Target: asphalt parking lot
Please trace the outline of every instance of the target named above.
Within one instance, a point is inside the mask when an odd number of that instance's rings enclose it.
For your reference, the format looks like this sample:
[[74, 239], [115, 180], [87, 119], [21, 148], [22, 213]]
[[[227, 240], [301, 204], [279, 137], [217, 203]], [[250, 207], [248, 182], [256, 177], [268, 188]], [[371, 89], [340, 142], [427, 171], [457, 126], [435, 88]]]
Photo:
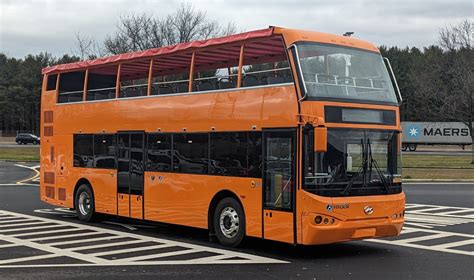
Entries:
[[37, 164], [0, 162], [0, 279], [106, 278], [123, 279], [145, 278], [228, 279], [343, 279], [473, 279], [474, 235], [474, 184], [425, 183], [419, 184], [404, 184], [407, 197], [406, 224], [400, 237], [394, 238], [362, 241], [320, 246], [295, 246], [256, 239], [247, 239], [241, 248], [230, 249], [209, 241], [206, 231], [163, 224], [138, 223], [132, 220], [108, 217], [90, 224], [80, 223], [69, 209], [58, 208], [42, 203], [39, 199]]

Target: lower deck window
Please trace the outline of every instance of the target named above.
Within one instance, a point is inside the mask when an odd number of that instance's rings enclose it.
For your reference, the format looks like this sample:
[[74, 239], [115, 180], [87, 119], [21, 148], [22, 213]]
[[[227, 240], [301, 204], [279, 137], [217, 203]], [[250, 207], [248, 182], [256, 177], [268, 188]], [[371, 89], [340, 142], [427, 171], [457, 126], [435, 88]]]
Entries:
[[93, 157], [94, 159], [93, 150], [93, 134], [82, 134], [80, 135], [74, 135], [74, 158], [73, 163], [74, 167], [93, 167]]
[[74, 135], [73, 167], [112, 169], [122, 170], [122, 164], [129, 165], [128, 161], [122, 161], [126, 158], [131, 158], [133, 163], [135, 157], [144, 158], [146, 163], [141, 169], [154, 172], [169, 172], [195, 174], [204, 174], [226, 176], [262, 178], [262, 132], [223, 132], [201, 133], [151, 133], [145, 134], [146, 144], [142, 145], [143, 138], [134, 140], [134, 137], [143, 137], [141, 133], [132, 134], [132, 139], [126, 134], [80, 134]]

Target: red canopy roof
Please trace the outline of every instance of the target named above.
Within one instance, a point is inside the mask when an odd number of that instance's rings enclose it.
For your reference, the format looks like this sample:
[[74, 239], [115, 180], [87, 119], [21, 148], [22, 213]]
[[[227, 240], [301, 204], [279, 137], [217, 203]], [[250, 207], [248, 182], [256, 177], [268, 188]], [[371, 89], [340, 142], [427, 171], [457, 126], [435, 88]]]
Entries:
[[[211, 46], [236, 42], [257, 38], [271, 37], [273, 33], [273, 27], [265, 29], [258, 30], [237, 34], [228, 36], [178, 44], [173, 46], [168, 46], [141, 51], [122, 54], [106, 57], [72, 63], [57, 65], [42, 69], [42, 74], [47, 74], [57, 72], [84, 69], [92, 66], [107, 65], [105, 64], [116, 63], [143, 58], [149, 58], [182, 51], [189, 50], [189, 51]], [[260, 48], [255, 50], [256, 54], [258, 50], [262, 53], [271, 53], [276, 51], [278, 47], [271, 43], [265, 45], [264, 49]], [[238, 50], [229, 48], [228, 51], [222, 52], [221, 55], [233, 57], [238, 54]], [[212, 56], [215, 57], [214, 53]]]

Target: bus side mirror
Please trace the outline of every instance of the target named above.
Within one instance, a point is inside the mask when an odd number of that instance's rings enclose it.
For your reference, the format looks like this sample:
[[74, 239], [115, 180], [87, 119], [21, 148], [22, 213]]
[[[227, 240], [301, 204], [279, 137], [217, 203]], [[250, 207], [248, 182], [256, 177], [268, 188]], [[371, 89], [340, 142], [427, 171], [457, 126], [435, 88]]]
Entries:
[[328, 151], [327, 150], [327, 128], [325, 127], [315, 127], [314, 130], [314, 151], [319, 153]]

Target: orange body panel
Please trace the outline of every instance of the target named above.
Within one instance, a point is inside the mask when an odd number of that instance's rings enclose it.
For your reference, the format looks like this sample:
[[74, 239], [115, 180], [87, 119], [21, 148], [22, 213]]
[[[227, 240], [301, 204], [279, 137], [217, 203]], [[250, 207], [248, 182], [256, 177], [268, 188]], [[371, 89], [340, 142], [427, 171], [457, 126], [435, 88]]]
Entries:
[[291, 212], [280, 211], [268, 210], [264, 210], [264, 238], [267, 239], [286, 242], [289, 243], [293, 243], [294, 238], [293, 229], [293, 213]]
[[208, 228], [208, 210], [213, 197], [222, 190], [230, 191], [237, 195], [245, 211], [246, 219], [246, 233], [250, 236], [261, 237], [261, 233], [262, 185], [261, 179], [217, 176], [165, 173], [155, 172], [145, 172], [145, 189], [144, 193], [145, 207], [145, 219], [189, 226], [201, 228]]
[[118, 215], [121, 216], [126, 217], [130, 217], [130, 195], [126, 194], [119, 194], [117, 195], [118, 201]]
[[368, 50], [376, 52], [380, 52], [376, 46], [369, 42], [354, 38], [331, 34], [319, 32], [298, 30], [292, 29], [279, 28], [275, 28], [274, 34], [282, 34], [287, 46], [300, 41], [315, 42], [345, 46], [359, 48]]
[[136, 219], [143, 219], [143, 196], [141, 195], [132, 195], [134, 194], [130, 195], [130, 217]]
[[227, 92], [213, 93], [200, 93], [177, 96], [154, 96], [130, 99], [104, 100], [105, 101], [57, 105], [55, 109], [55, 130], [58, 134], [89, 133], [104, 132], [113, 133], [119, 130], [143, 130], [149, 132], [156, 132], [158, 128], [163, 132], [182, 132], [184, 128], [189, 132], [198, 131], [210, 131], [212, 126], [218, 131], [245, 131], [252, 130], [252, 126], [256, 126], [259, 130], [263, 127], [288, 127], [296, 125], [297, 117], [297, 101], [294, 86], [277, 86], [254, 89], [231, 90]]

